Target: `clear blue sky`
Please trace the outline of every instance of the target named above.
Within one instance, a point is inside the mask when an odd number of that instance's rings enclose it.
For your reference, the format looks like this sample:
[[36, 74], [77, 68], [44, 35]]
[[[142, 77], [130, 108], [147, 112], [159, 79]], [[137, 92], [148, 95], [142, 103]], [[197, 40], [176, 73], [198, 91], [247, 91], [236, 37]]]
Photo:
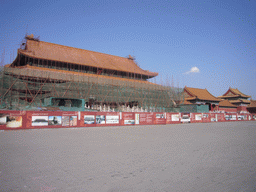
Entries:
[[0, 0], [0, 42], [0, 55], [2, 63], [7, 64], [16, 57], [17, 50], [26, 33], [40, 36], [40, 40], [124, 57], [134, 55], [139, 66], [143, 69], [159, 73], [158, 77], [152, 82], [171, 84], [173, 78], [174, 86], [185, 87], [206, 88], [215, 96], [219, 96], [225, 93], [229, 87], [236, 88], [256, 100], [256, 4], [255, 0], [169, 0], [140, 0], [111, 0], [107, 1], [91, 0], [73, 0], [69, 1], [51, 0]]

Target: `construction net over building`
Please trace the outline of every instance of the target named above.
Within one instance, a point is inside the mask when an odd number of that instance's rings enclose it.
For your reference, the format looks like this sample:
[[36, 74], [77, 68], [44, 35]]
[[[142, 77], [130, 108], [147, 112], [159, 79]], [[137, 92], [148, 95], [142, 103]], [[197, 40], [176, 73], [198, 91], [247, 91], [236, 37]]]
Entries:
[[141, 69], [136, 63], [132, 56], [126, 57], [122, 57], [105, 54], [41, 41], [31, 35], [26, 37], [25, 41], [18, 50], [16, 59], [10, 64], [4, 66], [1, 70], [0, 89], [1, 87], [1, 108], [12, 109], [28, 109], [35, 108], [44, 109], [81, 110], [120, 111], [175, 111], [176, 103], [180, 103], [182, 89], [160, 85], [147, 81], [157, 76], [157, 73]]

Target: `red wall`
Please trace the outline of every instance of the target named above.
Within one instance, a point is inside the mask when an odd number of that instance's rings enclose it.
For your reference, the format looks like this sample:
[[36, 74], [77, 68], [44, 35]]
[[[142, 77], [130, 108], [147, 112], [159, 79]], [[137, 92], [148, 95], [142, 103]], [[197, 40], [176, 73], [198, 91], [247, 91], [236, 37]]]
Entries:
[[223, 113], [217, 113], [217, 121], [220, 122], [224, 122], [225, 120], [225, 114]]
[[226, 113], [225, 116], [225, 121], [236, 121], [237, 119], [237, 114], [235, 113]]
[[124, 125], [129, 126], [127, 125], [131, 126], [129, 125], [135, 125], [135, 113], [131, 112], [121, 112], [120, 115], [120, 125]]
[[244, 111], [248, 112], [247, 107], [248, 106], [240, 106], [237, 108], [237, 112]]
[[231, 108], [219, 107], [219, 110], [222, 111], [230, 113], [233, 113], [231, 112], [237, 113], [237, 108]]
[[207, 123], [211, 122], [211, 118], [209, 113], [203, 113], [202, 116], [202, 121], [203, 123]]
[[[48, 111], [16, 111], [0, 110], [0, 130], [9, 129], [27, 129], [50, 128], [56, 128], [79, 127], [88, 127], [111, 126], [128, 126], [139, 125], [170, 124], [181, 123], [181, 118], [185, 114], [181, 113], [139, 112], [82, 112], [54, 111], [56, 112]], [[188, 113], [190, 118], [191, 123], [233, 121], [237, 121], [256, 120], [256, 114], [221, 113]]]

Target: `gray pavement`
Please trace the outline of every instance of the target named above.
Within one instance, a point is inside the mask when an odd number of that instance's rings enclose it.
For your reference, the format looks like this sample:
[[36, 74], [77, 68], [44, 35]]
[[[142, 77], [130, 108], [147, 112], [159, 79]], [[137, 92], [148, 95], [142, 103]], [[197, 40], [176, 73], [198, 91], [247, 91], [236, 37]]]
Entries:
[[0, 131], [0, 191], [99, 191], [113, 192], [126, 191], [130, 192], [137, 191], [194, 191], [198, 192], [213, 191], [256, 191], [256, 122], [226, 122], [222, 123], [210, 123], [175, 125], [162, 125], [119, 127], [76, 128], [64, 129], [47, 129]]

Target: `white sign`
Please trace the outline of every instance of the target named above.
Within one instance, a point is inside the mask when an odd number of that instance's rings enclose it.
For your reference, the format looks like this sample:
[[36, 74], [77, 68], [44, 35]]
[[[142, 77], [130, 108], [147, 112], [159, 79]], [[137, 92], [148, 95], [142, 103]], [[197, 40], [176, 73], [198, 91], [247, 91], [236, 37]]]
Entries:
[[119, 122], [119, 116], [106, 116], [106, 123], [109, 124], [118, 124]]
[[179, 121], [179, 114], [174, 114], [176, 115], [172, 115], [172, 121]]
[[139, 114], [135, 114], [135, 124], [139, 124]]
[[195, 120], [202, 120], [202, 115], [201, 114], [197, 114], [196, 116], [195, 114]]

